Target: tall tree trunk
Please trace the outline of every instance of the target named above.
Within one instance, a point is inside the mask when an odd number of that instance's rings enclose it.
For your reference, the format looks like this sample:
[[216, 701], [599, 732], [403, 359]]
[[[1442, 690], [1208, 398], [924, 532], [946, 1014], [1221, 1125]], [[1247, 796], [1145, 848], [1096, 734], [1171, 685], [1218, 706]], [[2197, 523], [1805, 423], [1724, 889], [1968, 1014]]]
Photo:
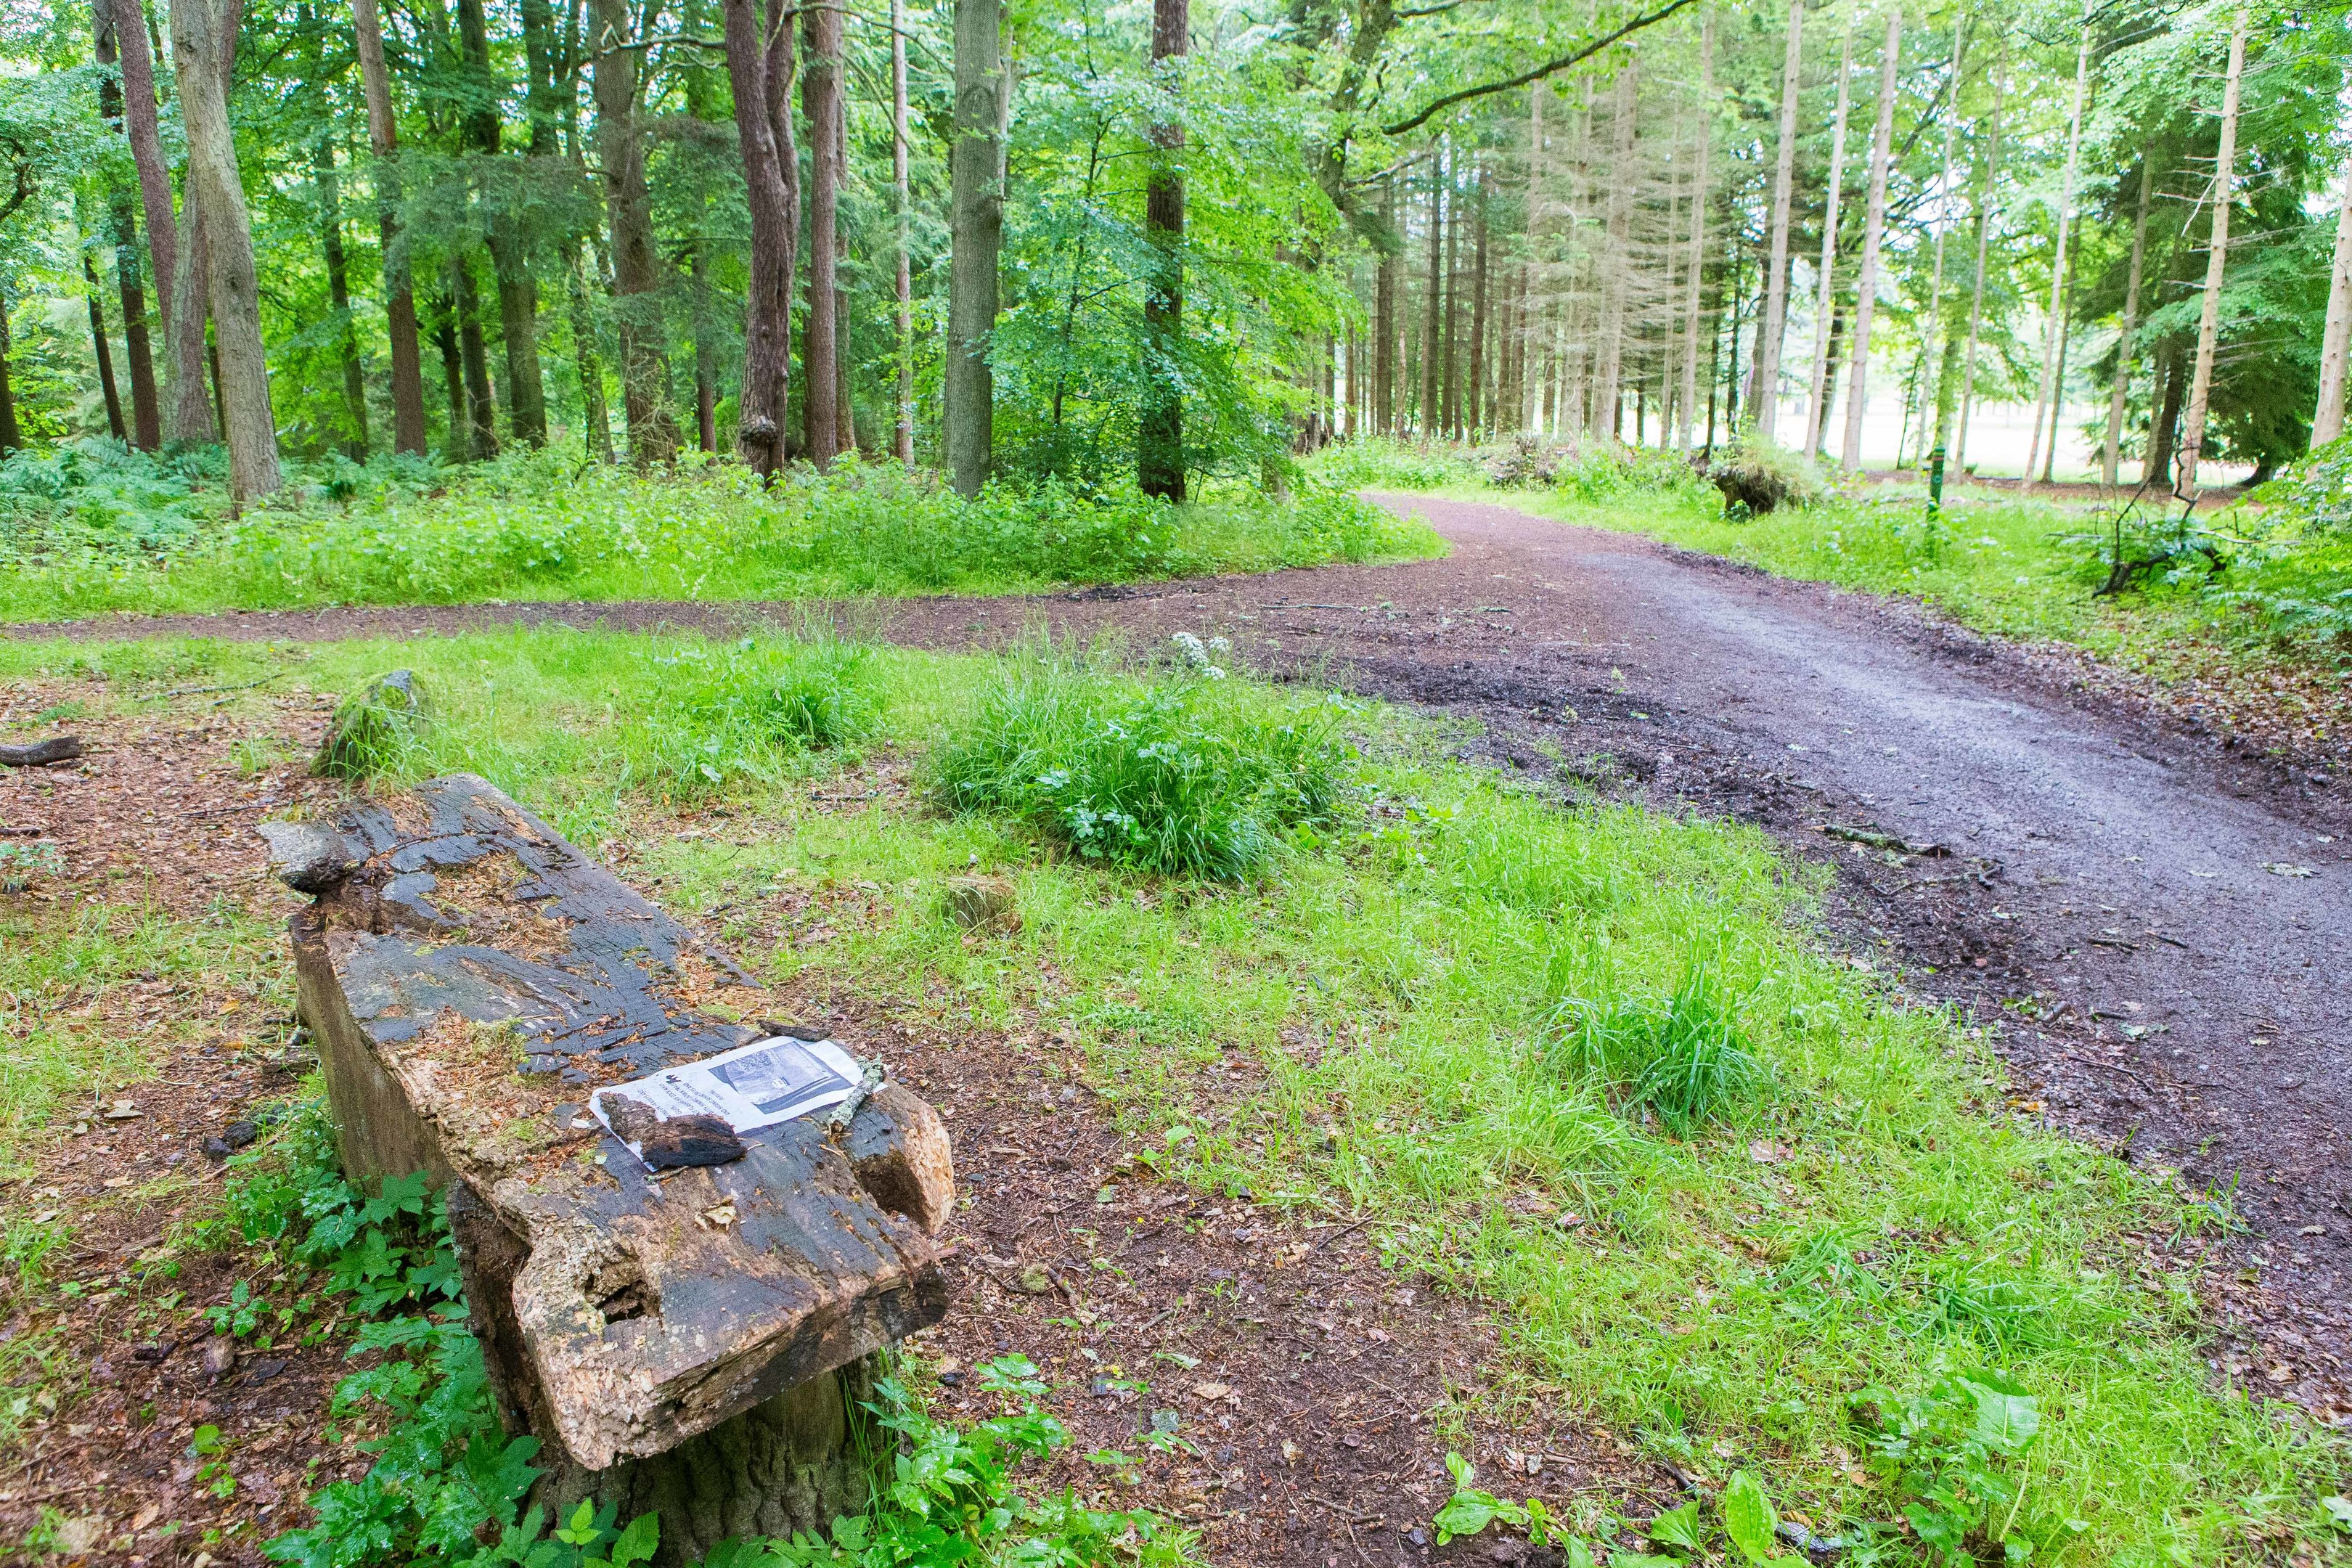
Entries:
[[1443, 247], [1444, 223], [1444, 174], [1441, 161], [1433, 159], [1429, 195], [1429, 220], [1420, 361], [1420, 438], [1426, 443], [1434, 434], [1440, 422], [1442, 353], [1438, 345], [1443, 303]]
[[1819, 451], [1826, 422], [1824, 395], [1828, 377], [1831, 321], [1834, 313], [1834, 276], [1844, 147], [1850, 115], [1850, 83], [1852, 24], [1850, 19], [1842, 33], [1832, 150], [1828, 173], [1818, 283], [1814, 344], [1809, 377], [1808, 407], [1803, 449], [1809, 456]]
[[840, 361], [837, 206], [844, 156], [841, 136], [842, 20], [840, 11], [828, 4], [804, 10], [807, 60], [802, 81], [803, 106], [810, 142], [809, 256], [811, 264], [803, 353], [803, 409], [808, 455], [822, 468], [844, 449], [838, 371]]
[[457, 309], [454, 296], [445, 288], [435, 329], [435, 336], [444, 376], [448, 411], [444, 452], [446, 460], [456, 463], [469, 462], [477, 456], [473, 443], [474, 423], [468, 413], [468, 404], [457, 324]]
[[1948, 428], [1948, 403], [1940, 369], [1949, 352], [1941, 344], [1948, 213], [1965, 60], [1969, 16], [1965, 11], [1955, 26], [1951, 82], [1951, 101], [1948, 110], [1938, 184], [1927, 330], [1922, 335], [1919, 364], [1915, 379], [1923, 378], [1928, 383], [1925, 405], [1931, 412], [1922, 422], [1923, 455], [1944, 446]]
[[566, 85], [558, 81], [557, 50], [552, 13], [547, 0], [520, 0], [520, 12], [526, 53], [526, 115], [529, 130], [529, 153], [533, 157], [554, 158], [562, 156], [561, 132]]
[[0, 286], [0, 456], [23, 449], [24, 441], [14, 394], [10, 360], [13, 346], [8, 319], [10, 305], [5, 286]]
[[189, 186], [205, 222], [207, 291], [214, 321], [233, 496], [240, 501], [273, 492], [281, 482], [258, 308], [257, 277], [249, 221], [227, 110], [227, 91], [239, 10], [238, 0], [181, 0], [172, 7], [172, 30], [181, 110], [187, 136]]
[[481, 328], [478, 293], [470, 258], [461, 256], [450, 262], [449, 277], [468, 412], [470, 448], [478, 460], [493, 457], [499, 451], [494, 399], [488, 374], [485, 339]]
[[1631, 237], [1631, 217], [1636, 180], [1633, 164], [1637, 126], [1638, 86], [1635, 65], [1629, 61], [1618, 73], [1613, 86], [1612, 160], [1606, 221], [1598, 365], [1595, 372], [1590, 421], [1594, 431], [1618, 435], [1620, 392], [1622, 384], [1630, 293], [1634, 271]]
[[103, 311], [102, 292], [94, 262], [85, 251], [82, 260], [86, 284], [86, 299], [95, 358], [110, 432], [114, 438], [128, 443], [128, 429], [123, 414]]
[[1461, 342], [1461, 262], [1463, 258], [1463, 222], [1461, 218], [1461, 168], [1454, 161], [1454, 141], [1446, 138], [1446, 258], [1440, 273], [1446, 288], [1446, 298], [1437, 312], [1437, 339], [1442, 345], [1437, 362], [1437, 427], [1448, 437], [1459, 437], [1463, 410], [1463, 387], [1458, 346]]
[[1966, 473], [1966, 452], [1973, 399], [1974, 382], [1981, 331], [1986, 275], [1991, 230], [1991, 211], [2000, 152], [2001, 117], [2005, 89], [2006, 46], [1997, 57], [1985, 174], [1977, 202], [1976, 221], [1977, 248], [1966, 349], [1963, 357], [1958, 429], [1949, 461], [1954, 469]]
[[1518, 390], [1521, 402], [1519, 419], [1522, 430], [1540, 430], [1541, 388], [1529, 367], [1541, 365], [1540, 357], [1528, 352], [1535, 347], [1544, 311], [1537, 299], [1538, 272], [1543, 255], [1543, 195], [1547, 164], [1543, 100], [1552, 89], [1549, 80], [1539, 80], [1530, 86], [1529, 132], [1526, 199], [1528, 258], [1522, 268], [1523, 279], [1521, 307]]
[[378, 227], [383, 269], [395, 451], [423, 456], [427, 447], [421, 355], [410, 266], [397, 219], [401, 187], [395, 126], [377, 0], [352, 0], [356, 52], [361, 68], [378, 205]]
[[900, 463], [911, 470], [914, 465], [914, 387], [911, 308], [911, 269], [908, 71], [903, 0], [891, 0], [893, 178], [896, 281], [895, 329], [897, 405], [893, 449]]
[[[127, 367], [131, 385], [131, 443], [141, 449], [154, 452], [161, 445], [160, 408], [146, 325], [144, 294], [136, 248], [136, 220], [129, 194], [117, 185], [107, 192], [108, 234], [114, 251], [116, 279], [124, 323]], [[111, 0], [95, 0], [91, 7], [94, 58], [100, 66], [121, 66]], [[125, 132], [123, 98], [118, 76], [101, 75], [97, 94], [101, 121], [120, 133]]]
[[1402, 237], [1396, 232], [1397, 206], [1393, 176], [1383, 176], [1381, 215], [1381, 241], [1376, 263], [1371, 401], [1371, 424], [1376, 432], [1390, 438], [1396, 436], [1393, 396], [1396, 378], [1397, 287]]
[[[639, 61], [627, 0], [590, 0], [593, 97], [597, 117], [596, 135], [610, 226], [614, 305], [620, 343], [625, 416], [631, 459], [641, 467], [667, 463], [675, 458], [679, 433], [665, 400], [660, 259], [655, 246], [646, 167], [646, 147], [638, 115]], [[650, 29], [656, 7], [648, 6], [645, 17]]]
[[1852, 364], [1846, 398], [1843, 464], [1848, 470], [1859, 470], [1862, 465], [1862, 435], [1867, 387], [1867, 371], [1881, 249], [1886, 213], [1886, 196], [1893, 123], [1898, 86], [1901, 16], [1899, 6], [1888, 12], [1870, 170], [1870, 186], [1862, 258], [1858, 272]]
[[2182, 430], [2176, 495], [2193, 507], [2198, 498], [2197, 474], [2206, 433], [2211, 377], [2217, 344], [2219, 303], [2226, 268], [2231, 208], [2234, 201], [2234, 170], [2240, 96], [2248, 26], [2248, 10], [2242, 5], [2234, 16], [2224, 89], [2214, 184], [2210, 204], [2211, 220], [2207, 274], [2203, 290], [2195, 359]]
[[2079, 168], [2081, 122], [2087, 81], [2087, 64], [2092, 26], [2090, 6], [2086, 4], [2080, 29], [2077, 62], [2069, 122], [2068, 148], [2053, 246], [2053, 271], [2035, 409], [2035, 421], [2021, 490], [2032, 490], [2036, 481], [2035, 468], [2042, 456], [2042, 429], [2046, 418], [2051, 426], [2053, 462], [2058, 399], [2063, 395], [2057, 366], [2068, 280], [2066, 276], [2069, 243], [2073, 229], [2074, 193]]
[[789, 96], [793, 65], [793, 32], [772, 0], [765, 25], [758, 0], [722, 0], [727, 57], [751, 225], [742, 384], [739, 396], [738, 444], [747, 461], [765, 478], [783, 460], [782, 429], [789, 409], [792, 306], [798, 229], [797, 153], [791, 137]]
[[1485, 379], [1487, 373], [1486, 338], [1489, 325], [1488, 231], [1486, 208], [1486, 176], [1483, 164], [1477, 172], [1474, 202], [1474, 243], [1472, 321], [1467, 373], [1468, 399], [1464, 420], [1473, 440], [1477, 439], [1486, 422]]
[[[698, 193], [697, 211], [688, 248], [697, 438], [698, 449], [714, 457], [718, 451], [716, 323], [712, 308], [710, 207], [707, 194]], [[717, 126], [716, 73], [698, 58], [683, 70], [687, 115], [698, 126]], [[698, 33], [706, 23], [702, 0], [688, 0], [680, 27], [688, 33]]]
[[1698, 136], [1693, 165], [1691, 213], [1685, 300], [1684, 360], [1682, 374], [1682, 416], [1679, 447], [1687, 451], [1693, 444], [1696, 401], [1697, 356], [1701, 318], [1708, 169], [1715, 110], [1713, 89], [1714, 26], [1712, 13], [1703, 14], [1701, 38]]
[[[191, 329], [196, 338], [194, 378], [198, 390], [190, 399], [202, 409], [205, 434], [199, 438], [208, 442], [219, 439], [220, 428], [216, 416], [220, 402], [217, 354], [207, 331], [209, 313], [206, 256], [207, 226], [201, 206], [190, 199], [183, 208], [180, 242], [176, 248], [173, 292], [175, 299], [188, 300], [194, 318]], [[188, 325], [174, 318], [175, 331]]]
[[692, 292], [694, 363], [698, 447], [700, 451], [714, 455], [718, 452], [716, 413], [716, 354], [712, 341], [707, 240], [698, 234], [692, 244], [690, 258], [690, 285]]
[[2337, 439], [2345, 426], [2347, 347], [2352, 347], [2352, 162], [2345, 169], [2332, 267], [2330, 293], [2323, 336], [2318, 395], [2309, 444], [2315, 447]]
[[581, 390], [584, 447], [591, 460], [609, 466], [614, 461], [602, 361], [587, 275], [587, 263], [583, 247], [575, 240], [567, 243], [566, 270], [570, 323], [573, 341], [575, 369]]
[[[854, 454], [859, 450], [852, 376], [853, 343], [850, 337], [852, 319], [847, 283], [848, 234], [836, 219], [835, 233], [835, 317], [836, 327], [836, 348], [835, 356], [836, 426], [839, 452]], [[835, 139], [837, 172], [845, 168], [847, 128], [846, 90], [836, 92]]]
[[116, 272], [124, 321], [126, 354], [131, 384], [133, 442], [141, 450], [154, 452], [161, 447], [161, 408], [146, 318], [145, 294], [137, 244], [135, 213], [125, 193], [117, 192], [111, 208]]
[[943, 446], [951, 484], [960, 494], [975, 497], [986, 482], [992, 468], [992, 374], [988, 359], [998, 310], [999, 270], [1004, 192], [999, 154], [1009, 89], [1002, 59], [1001, 0], [954, 0], [954, 140], [950, 153], [950, 318], [943, 391]]
[[[2116, 364], [2111, 388], [2107, 425], [2102, 449], [2102, 481], [2111, 489], [2118, 485], [2121, 437], [2135, 351], [2142, 289], [2147, 223], [2150, 211], [2155, 156], [2153, 146], [2144, 148], [2142, 173], [2129, 257], [2126, 300], [2116, 348]], [[2346, 226], [2338, 237], [2337, 277], [2342, 278], [2352, 258], [2346, 253], [2352, 248], [2352, 226]], [[2144, 461], [2142, 481], [2146, 483], [2150, 474]]]
[[1833, 300], [1830, 318], [1827, 348], [1828, 362], [1826, 366], [1822, 397], [1825, 405], [1834, 403], [1844, 345], [1851, 321], [1845, 304]]
[[544, 390], [537, 342], [537, 289], [530, 274], [518, 205], [521, 197], [520, 184], [502, 163], [500, 121], [498, 104], [504, 89], [491, 68], [483, 0], [457, 0], [459, 41], [473, 97], [463, 123], [466, 141], [483, 158], [482, 175], [491, 201], [485, 229], [500, 311], [509, 435], [519, 445], [543, 447], [547, 438]]
[[347, 261], [341, 231], [339, 180], [331, 139], [320, 136], [314, 153], [322, 253], [330, 287], [331, 308], [334, 311], [349, 431], [342, 448], [354, 461], [367, 461], [370, 448], [363, 373], [349, 294]]
[[[1181, 503], [1187, 496], [1181, 398], [1186, 192], [1182, 163], [1185, 132], [1180, 112], [1171, 112], [1153, 122], [1149, 133], [1153, 153], [1146, 187], [1145, 230], [1150, 254], [1144, 299], [1144, 405], [1139, 412], [1138, 453], [1139, 485], [1144, 493]], [[1150, 58], [1160, 90], [1181, 102], [1182, 78], [1181, 61], [1189, 52], [1189, 0], [1154, 0]]]
[[2143, 482], [2168, 482], [2178, 450], [2178, 435], [2185, 386], [2185, 357], [2178, 345], [2168, 345], [2159, 353], [2158, 378], [2160, 384], [2152, 414], [2148, 453]]
[[1750, 424], [1758, 435], [1768, 441], [1773, 437], [1781, 343], [1785, 324], [1789, 237], [1801, 89], [1802, 0], [1790, 0], [1770, 228], [1770, 246], [1764, 318], [1752, 365]]
[[[152, 57], [143, 10], [138, 0], [110, 0], [124, 92], [125, 129], [138, 174], [156, 287], [159, 319], [164, 330], [167, 375], [162, 425], [163, 437], [172, 440], [211, 441], [218, 432], [205, 384], [205, 300], [200, 289], [175, 289], [184, 276], [183, 254], [194, 250], [194, 234], [183, 244], [173, 209], [172, 176], [161, 146]], [[195, 216], [191, 211], [189, 227], [195, 228]]]
[[[2041, 481], [2047, 484], [2053, 480], [2056, 448], [2063, 415], [2063, 395], [2053, 395], [2049, 401], [2047, 426], [2048, 440], [2042, 452]], [[2071, 279], [2060, 318], [2060, 330], [2054, 361], [2053, 387], [2063, 392], [2067, 353], [2071, 339], [2072, 311], [2075, 292]]]

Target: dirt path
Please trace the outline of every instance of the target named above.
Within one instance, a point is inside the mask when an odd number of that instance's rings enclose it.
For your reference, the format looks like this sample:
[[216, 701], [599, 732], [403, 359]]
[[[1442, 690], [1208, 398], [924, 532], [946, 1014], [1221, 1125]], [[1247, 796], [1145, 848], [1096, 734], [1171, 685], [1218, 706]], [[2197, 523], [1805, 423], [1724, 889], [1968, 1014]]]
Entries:
[[[2021, 1088], [2063, 1126], [2222, 1193], [2249, 1230], [2241, 1274], [2215, 1284], [2229, 1369], [2352, 1421], [2352, 1037], [2338, 973], [2352, 942], [2352, 804], [2326, 774], [2292, 774], [2067, 689], [2068, 669], [1948, 628], [1901, 605], [1773, 579], [1626, 535], [1571, 529], [1499, 507], [1388, 497], [1425, 514], [1454, 547], [1447, 560], [1391, 567], [1337, 567], [1041, 599], [915, 601], [861, 610], [890, 639], [939, 647], [1000, 642], [1031, 626], [1231, 636], [1250, 663], [1276, 673], [1325, 671], [1364, 691], [1454, 710], [1487, 725], [1483, 752], [1509, 766], [1568, 770], [1593, 783], [1749, 820], [1840, 871], [1836, 922], [1849, 941], [1924, 996], [1957, 1001], [1997, 1020]], [[79, 624], [74, 636], [392, 637], [551, 620], [626, 628], [731, 626], [774, 613], [759, 606], [624, 604], [340, 611]]]

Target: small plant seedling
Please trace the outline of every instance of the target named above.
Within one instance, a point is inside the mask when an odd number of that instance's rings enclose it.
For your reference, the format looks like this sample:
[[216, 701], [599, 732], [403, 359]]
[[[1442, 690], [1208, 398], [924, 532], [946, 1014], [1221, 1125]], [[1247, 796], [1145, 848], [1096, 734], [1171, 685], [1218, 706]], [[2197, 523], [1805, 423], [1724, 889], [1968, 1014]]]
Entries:
[[237, 1483], [224, 1457], [228, 1446], [215, 1425], [205, 1424], [194, 1429], [189, 1447], [191, 1455], [202, 1460], [194, 1477], [197, 1486], [217, 1499], [225, 1500], [235, 1496]]

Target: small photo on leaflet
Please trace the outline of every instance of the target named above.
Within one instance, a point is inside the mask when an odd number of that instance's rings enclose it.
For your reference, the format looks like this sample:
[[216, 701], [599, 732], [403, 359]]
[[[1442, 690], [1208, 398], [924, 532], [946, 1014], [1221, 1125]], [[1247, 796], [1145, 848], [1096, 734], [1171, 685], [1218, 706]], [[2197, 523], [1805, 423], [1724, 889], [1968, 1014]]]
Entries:
[[795, 1103], [838, 1089], [845, 1092], [852, 1085], [800, 1043], [785, 1037], [764, 1048], [711, 1064], [716, 1076], [769, 1116], [783, 1114]]

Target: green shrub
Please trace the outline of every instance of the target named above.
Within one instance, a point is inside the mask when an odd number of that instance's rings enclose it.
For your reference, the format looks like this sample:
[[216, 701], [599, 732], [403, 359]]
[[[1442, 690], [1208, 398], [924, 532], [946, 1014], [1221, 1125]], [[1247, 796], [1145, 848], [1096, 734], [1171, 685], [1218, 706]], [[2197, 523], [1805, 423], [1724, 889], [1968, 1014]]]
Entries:
[[1713, 974], [1703, 965], [1691, 966], [1664, 1004], [1625, 1000], [1604, 1005], [1571, 998], [1554, 1008], [1551, 1052], [1563, 1067], [1605, 1088], [1622, 1112], [1649, 1112], [1675, 1135], [1686, 1135], [1735, 1111], [1757, 1098], [1769, 1081]]
[[1083, 858], [1146, 872], [1239, 880], [1262, 871], [1281, 850], [1287, 834], [1333, 820], [1344, 793], [1337, 703], [1267, 711], [1262, 698], [1223, 681], [1216, 668], [1149, 685], [1104, 675], [1041, 654], [1013, 661], [984, 695], [971, 721], [937, 750], [929, 765], [932, 796], [949, 811], [993, 811], [1018, 818]]
[[1478, 486], [1486, 482], [1486, 473], [1465, 448], [1447, 444], [1410, 443], [1380, 437], [1366, 437], [1334, 445], [1314, 458], [1313, 473], [1325, 483], [1347, 489], [1429, 489], [1454, 486]]
[[2305, 532], [2315, 537], [2352, 538], [2352, 436], [2345, 436], [2313, 451], [2253, 492], [2251, 500], [2294, 521]]

